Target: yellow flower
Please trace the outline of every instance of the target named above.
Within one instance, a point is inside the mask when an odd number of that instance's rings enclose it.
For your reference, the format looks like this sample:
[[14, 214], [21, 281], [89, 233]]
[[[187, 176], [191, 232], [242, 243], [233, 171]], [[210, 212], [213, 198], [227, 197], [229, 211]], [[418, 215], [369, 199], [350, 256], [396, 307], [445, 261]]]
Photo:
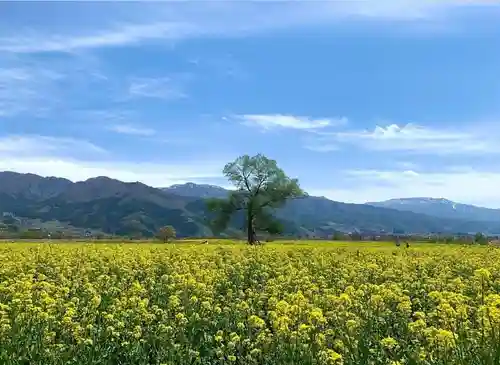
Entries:
[[357, 329], [359, 325], [357, 321], [352, 319], [351, 319], [346, 322], [347, 329], [352, 332], [353, 331]]
[[84, 340], [84, 344], [90, 346], [94, 345], [93, 344], [93, 340], [88, 338]]
[[491, 277], [491, 273], [488, 269], [484, 268], [482, 268], [474, 271], [474, 275], [479, 278], [483, 280], [489, 280]]
[[394, 338], [390, 337], [383, 338], [380, 342], [383, 347], [390, 350], [394, 349], [397, 345], [398, 343]]
[[259, 317], [255, 315], [251, 315], [248, 320], [249, 324], [250, 327], [258, 329], [261, 329], [265, 327], [265, 321]]
[[342, 362], [342, 356], [338, 353], [330, 349], [327, 349], [320, 352], [319, 355], [322, 359], [325, 364], [341, 364]]
[[[158, 354], [152, 354], [154, 361], [165, 362], [164, 357], [180, 358], [197, 365], [211, 362], [260, 364], [271, 358], [276, 363], [287, 363], [290, 352], [320, 365], [363, 362], [356, 350], [362, 342], [374, 344], [368, 351], [372, 358], [394, 365], [417, 363], [472, 363], [477, 360], [476, 348], [486, 357], [496, 353], [494, 339], [500, 328], [500, 296], [497, 292], [500, 285], [500, 250], [490, 247], [451, 245], [413, 244], [411, 252], [397, 249], [390, 243], [322, 242], [276, 242], [253, 248], [225, 239], [202, 246], [188, 241], [171, 245], [158, 245], [151, 243], [48, 244], [44, 243], [1, 243], [0, 248], [0, 337], [4, 357], [19, 362], [29, 361], [17, 351], [31, 344], [31, 356], [43, 363], [64, 363], [69, 353], [73, 362], [84, 364], [88, 358], [125, 358], [135, 362], [145, 348], [158, 349]], [[71, 343], [79, 345], [76, 351], [71, 350]], [[465, 339], [455, 333], [467, 333]]]

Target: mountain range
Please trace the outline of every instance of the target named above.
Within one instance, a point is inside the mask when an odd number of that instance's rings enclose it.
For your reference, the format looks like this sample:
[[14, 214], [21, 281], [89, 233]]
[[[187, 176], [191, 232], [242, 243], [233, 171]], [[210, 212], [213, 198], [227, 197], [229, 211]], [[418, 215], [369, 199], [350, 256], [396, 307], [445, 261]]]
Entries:
[[[227, 196], [230, 191], [217, 186], [189, 183], [163, 188], [154, 188], [138, 182], [126, 183], [106, 177], [98, 177], [79, 182], [73, 182], [67, 179], [9, 172], [0, 172], [0, 213], [42, 221], [57, 221], [70, 226], [106, 232], [110, 234], [147, 237], [152, 236], [164, 225], [173, 225], [180, 237], [197, 237], [213, 235], [207, 224], [206, 198]], [[439, 200], [428, 199], [407, 199], [407, 204], [404, 199], [365, 204], [349, 204], [333, 201], [323, 197], [306, 196], [289, 202], [274, 214], [283, 221], [286, 235], [301, 236], [326, 236], [338, 231], [345, 232], [353, 231], [427, 233], [437, 232], [448, 233], [463, 232], [467, 233], [478, 232], [493, 233], [500, 232], [500, 211], [451, 203], [443, 203]], [[235, 222], [225, 234], [241, 235], [242, 225]]]
[[482, 221], [496, 221], [500, 222], [500, 209], [493, 209], [458, 203], [442, 198], [417, 198], [392, 199], [387, 201], [366, 203], [366, 204], [374, 206], [394, 209], [402, 211], [409, 211], [417, 213], [421, 213], [443, 218], [464, 219]]

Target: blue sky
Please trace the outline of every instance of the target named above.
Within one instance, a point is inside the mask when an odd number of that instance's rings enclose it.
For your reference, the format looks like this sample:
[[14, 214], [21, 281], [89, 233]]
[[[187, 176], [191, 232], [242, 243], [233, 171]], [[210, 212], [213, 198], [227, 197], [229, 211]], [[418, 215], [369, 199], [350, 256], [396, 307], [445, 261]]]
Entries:
[[0, 2], [0, 169], [82, 180], [101, 175], [160, 186], [189, 181], [227, 185], [221, 174], [224, 164], [242, 154], [263, 153], [276, 160], [289, 175], [297, 177], [308, 192], [341, 201], [362, 202], [414, 196], [443, 197], [462, 202], [500, 208], [500, 143], [500, 1], [409, 1], [367, 0], [343, 2], [150, 2], [146, 3]]

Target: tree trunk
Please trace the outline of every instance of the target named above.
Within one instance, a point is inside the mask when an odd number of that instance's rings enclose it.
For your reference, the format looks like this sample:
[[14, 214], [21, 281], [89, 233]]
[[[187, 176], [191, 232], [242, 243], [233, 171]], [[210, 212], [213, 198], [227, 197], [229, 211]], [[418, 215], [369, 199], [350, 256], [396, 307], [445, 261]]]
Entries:
[[252, 245], [255, 243], [255, 239], [253, 223], [253, 216], [251, 210], [252, 209], [249, 209], [247, 215], [247, 240], [248, 244]]

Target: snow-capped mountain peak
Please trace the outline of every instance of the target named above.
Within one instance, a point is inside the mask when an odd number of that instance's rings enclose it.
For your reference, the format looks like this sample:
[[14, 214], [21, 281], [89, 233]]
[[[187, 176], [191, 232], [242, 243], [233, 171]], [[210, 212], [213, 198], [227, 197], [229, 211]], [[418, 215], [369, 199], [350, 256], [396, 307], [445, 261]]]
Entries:
[[405, 211], [411, 211], [417, 213], [421, 213], [433, 216], [448, 218], [460, 218], [475, 221], [500, 221], [500, 210], [480, 207], [454, 202], [445, 198], [417, 197], [412, 198], [392, 199], [386, 201], [378, 202], [371, 202], [366, 204], [375, 206], [395, 209]]

